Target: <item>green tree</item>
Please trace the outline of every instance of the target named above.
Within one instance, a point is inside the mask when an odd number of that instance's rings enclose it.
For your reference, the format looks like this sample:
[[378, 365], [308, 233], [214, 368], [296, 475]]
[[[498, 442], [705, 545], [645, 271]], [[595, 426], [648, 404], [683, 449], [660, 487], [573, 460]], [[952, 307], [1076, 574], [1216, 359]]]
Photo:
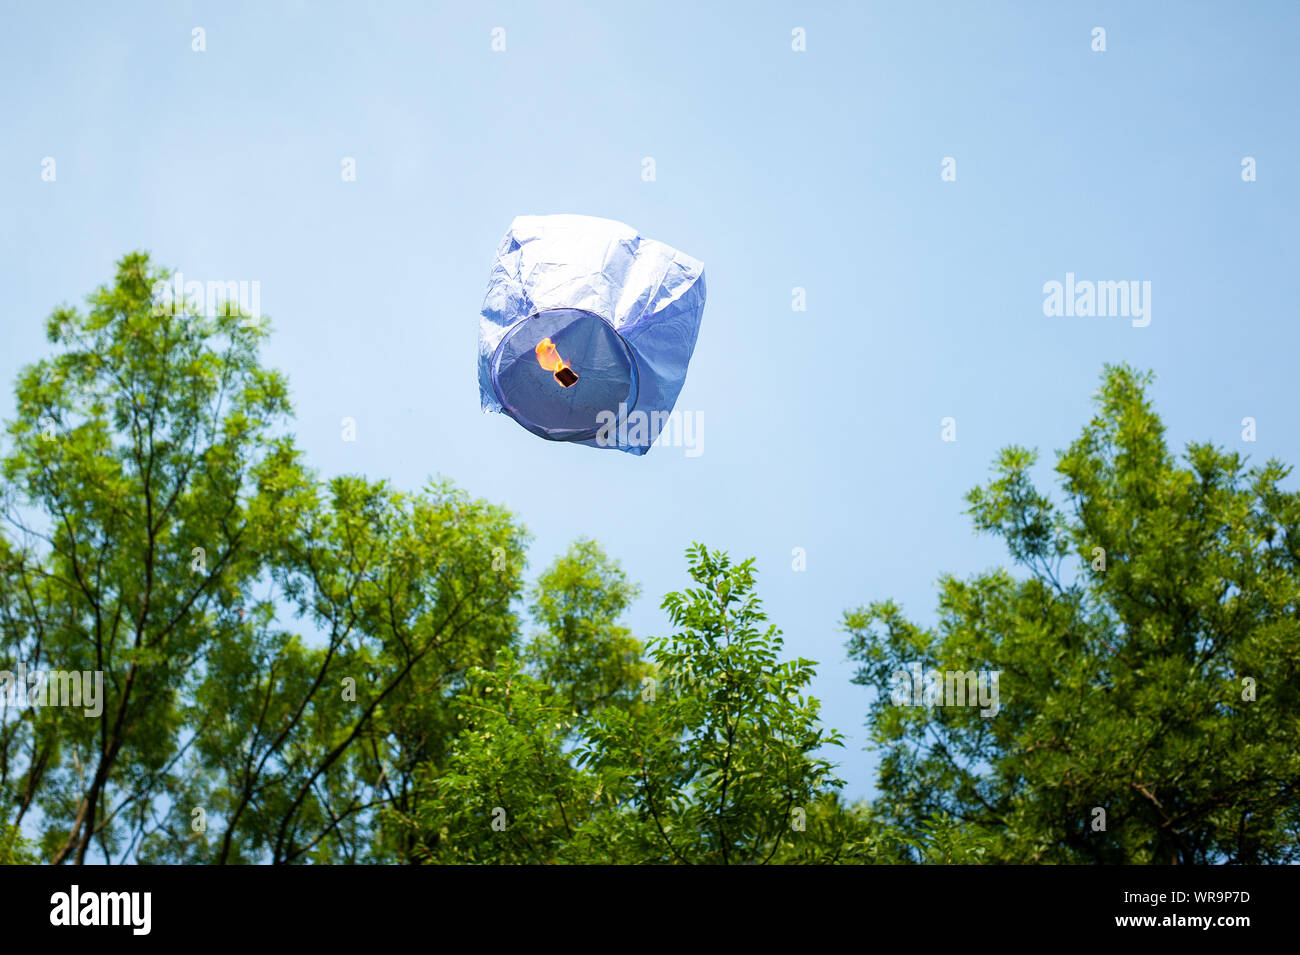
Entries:
[[[880, 691], [868, 714], [873, 737], [883, 749], [878, 810], [919, 848], [912, 857], [956, 861], [1153, 863], [1292, 862], [1300, 858], [1300, 577], [1300, 494], [1283, 489], [1291, 470], [1274, 460], [1250, 469], [1239, 455], [1207, 444], [1189, 444], [1181, 462], [1167, 449], [1163, 427], [1145, 395], [1152, 379], [1125, 366], [1105, 369], [1096, 415], [1056, 464], [1065, 500], [1057, 504], [1032, 483], [1035, 453], [1016, 446], [1001, 452], [992, 480], [967, 495], [976, 529], [1002, 537], [1022, 576], [1000, 570], [941, 581], [937, 627], [916, 626], [889, 600], [846, 613], [850, 657], [862, 664], [854, 681]], [[988, 719], [975, 707], [894, 705], [890, 680], [913, 664], [942, 672], [1000, 671], [1000, 709]]]
[[597, 812], [598, 779], [575, 765], [573, 746], [587, 720], [606, 707], [634, 709], [640, 705], [641, 680], [649, 668], [642, 658], [642, 645], [618, 621], [638, 592], [619, 565], [592, 540], [579, 540], [542, 572], [531, 591], [530, 609], [536, 628], [521, 655], [506, 647], [492, 665], [472, 669], [469, 690], [456, 701], [456, 736], [446, 759], [431, 759], [420, 767], [414, 824], [420, 857], [431, 862], [551, 863], [592, 861], [595, 857], [584, 827]]
[[735, 563], [726, 555], [697, 545], [688, 550], [689, 573], [696, 586], [666, 595], [662, 604], [676, 632], [649, 645], [654, 668], [653, 701], [638, 709], [604, 708], [584, 728], [580, 763], [600, 776], [601, 797], [610, 813], [593, 823], [593, 843], [625, 860], [686, 864], [748, 864], [816, 859], [844, 848], [815, 842], [806, 827], [807, 813], [841, 785], [819, 749], [841, 743], [841, 735], [818, 726], [819, 701], [804, 694], [815, 672], [812, 660], [779, 660], [783, 642], [780, 631], [768, 624], [755, 590], [753, 560]]
[[284, 378], [258, 367], [254, 352], [266, 329], [231, 313], [208, 317], [154, 308], [153, 283], [166, 277], [137, 252], [120, 261], [116, 283], [92, 295], [88, 314], [62, 307], [50, 317], [46, 331], [61, 353], [24, 369], [17, 384], [18, 418], [7, 428], [13, 446], [3, 460], [5, 518], [20, 537], [1, 543], [0, 648], [7, 669], [100, 671], [104, 674], [102, 714], [86, 719], [77, 708], [21, 706], [22, 718], [4, 722], [0, 742], [4, 789], [15, 826], [35, 807], [40, 810], [42, 854], [53, 861], [85, 861], [93, 840], [107, 857], [125, 845], [129, 816], [157, 797], [184, 744], [181, 689], [209, 645], [238, 631], [241, 596], [254, 582], [268, 537], [292, 514], [285, 505], [303, 479], [291, 443], [275, 430], [289, 410]]
[[445, 765], [426, 764], [420, 770], [425, 796], [417, 808], [419, 826], [430, 835], [421, 841], [421, 857], [430, 862], [525, 864], [592, 861], [592, 854], [583, 830], [597, 808], [598, 779], [576, 767], [564, 741], [578, 720], [567, 697], [523, 671], [510, 650], [501, 651], [494, 669], [475, 668], [470, 675], [470, 691], [457, 700], [457, 716], [462, 722]]
[[7, 823], [0, 823], [0, 865], [32, 864], [37, 861], [30, 845], [18, 828]]
[[781, 634], [767, 622], [754, 591], [753, 561], [734, 564], [727, 555], [696, 546], [688, 551], [695, 588], [665, 596], [663, 603], [676, 630], [670, 638], [652, 641], [645, 661], [635, 640], [616, 621], [633, 591], [620, 569], [593, 542], [581, 541], [540, 576], [532, 603], [542, 628], [527, 649], [531, 673], [508, 651], [500, 652], [494, 668], [476, 668], [456, 706], [460, 728], [446, 761], [422, 768], [422, 794], [415, 816], [428, 862], [729, 864], [876, 861], [903, 842], [865, 808], [841, 803], [830, 764], [817, 751], [840, 740], [817, 726], [818, 701], [803, 695], [814, 671], [810, 660], [780, 661]]
[[269, 325], [233, 310], [203, 316], [192, 304], [160, 309], [153, 290], [170, 275], [136, 252], [121, 259], [114, 284], [92, 294], [87, 313], [60, 307], [46, 325], [58, 353], [23, 370], [2, 467], [4, 528], [0, 531], [0, 670], [101, 672], [101, 710], [33, 704], [25, 692], [0, 715], [0, 800], [14, 832], [34, 831], [41, 859], [180, 862], [400, 861], [414, 857], [410, 829], [385, 824], [410, 807], [416, 766], [443, 754], [456, 730], [450, 706], [471, 667], [490, 664], [499, 648], [518, 640], [517, 600], [526, 534], [507, 512], [439, 482], [415, 495], [349, 476], [322, 482], [304, 466], [287, 430], [291, 413], [286, 380], [259, 365], [257, 351]]
[[530, 612], [538, 626], [527, 650], [527, 659], [537, 677], [567, 700], [574, 715], [587, 716], [607, 705], [634, 706], [639, 700], [642, 679], [649, 670], [642, 660], [643, 646], [627, 629], [616, 622], [639, 595], [639, 588], [630, 582], [617, 562], [609, 558], [594, 540], [578, 540], [540, 576], [533, 589]]
[[[286, 546], [272, 571], [279, 599], [263, 605], [266, 625], [214, 652], [193, 704], [195, 720], [203, 713], [225, 714], [220, 732], [208, 733], [189, 777], [212, 781], [204, 804], [217, 813], [216, 840], [198, 856], [206, 861], [339, 862], [410, 861], [419, 847], [408, 828], [384, 824], [411, 810], [417, 765], [441, 757], [457, 729], [450, 704], [464, 689], [466, 671], [491, 662], [497, 650], [516, 639], [519, 624], [509, 605], [518, 596], [520, 560], [503, 561], [504, 552], [522, 553], [523, 535], [503, 509], [474, 500], [447, 484], [434, 484], [418, 495], [401, 494], [352, 476], [330, 481], [327, 502]], [[269, 626], [276, 603], [298, 607], [324, 645], [309, 646], [298, 636]], [[168, 836], [157, 843], [164, 853], [174, 844]]]

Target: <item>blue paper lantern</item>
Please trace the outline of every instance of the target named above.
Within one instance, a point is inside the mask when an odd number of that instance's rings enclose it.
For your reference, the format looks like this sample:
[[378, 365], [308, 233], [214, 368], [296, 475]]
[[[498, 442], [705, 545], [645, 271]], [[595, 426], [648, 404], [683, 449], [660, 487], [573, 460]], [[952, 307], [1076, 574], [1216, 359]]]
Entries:
[[[675, 406], [697, 338], [705, 300], [703, 264], [616, 221], [579, 215], [517, 216], [498, 248], [479, 323], [479, 384], [483, 410], [507, 414], [538, 437], [644, 454]], [[656, 424], [649, 428], [626, 427], [636, 417]]]

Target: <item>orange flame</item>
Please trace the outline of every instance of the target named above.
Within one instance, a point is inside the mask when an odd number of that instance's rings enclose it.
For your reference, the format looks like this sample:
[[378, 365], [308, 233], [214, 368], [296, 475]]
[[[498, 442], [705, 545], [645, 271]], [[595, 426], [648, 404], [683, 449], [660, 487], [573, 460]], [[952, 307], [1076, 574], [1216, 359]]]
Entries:
[[551, 339], [547, 337], [537, 344], [535, 352], [538, 361], [542, 368], [552, 372], [558, 384], [565, 388], [570, 387], [577, 382], [578, 376], [572, 369], [561, 357]]
[[536, 345], [535, 353], [539, 363], [546, 371], [557, 372], [568, 366], [559, 354], [551, 338], [547, 337]]

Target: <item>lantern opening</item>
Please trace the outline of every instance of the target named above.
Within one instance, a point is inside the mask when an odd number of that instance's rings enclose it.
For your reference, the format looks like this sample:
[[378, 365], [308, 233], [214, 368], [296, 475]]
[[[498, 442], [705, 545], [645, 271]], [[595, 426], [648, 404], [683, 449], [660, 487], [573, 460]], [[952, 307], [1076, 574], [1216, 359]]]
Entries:
[[[572, 308], [543, 309], [516, 323], [505, 335], [497, 347], [490, 366], [492, 387], [504, 410], [528, 430], [552, 441], [594, 441], [606, 413], [622, 418], [638, 404], [638, 377], [637, 362], [626, 342], [606, 320], [593, 312]], [[583, 368], [580, 382], [575, 367]]]

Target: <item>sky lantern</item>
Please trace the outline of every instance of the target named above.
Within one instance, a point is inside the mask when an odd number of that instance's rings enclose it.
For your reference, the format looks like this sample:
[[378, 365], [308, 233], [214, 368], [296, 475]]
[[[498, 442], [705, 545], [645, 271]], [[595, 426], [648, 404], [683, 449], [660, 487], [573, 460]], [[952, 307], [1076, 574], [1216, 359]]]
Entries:
[[579, 215], [517, 216], [499, 245], [487, 287], [479, 325], [479, 386], [483, 411], [505, 413], [529, 431], [543, 438], [644, 454], [654, 440], [642, 429], [624, 427], [627, 419], [638, 414], [644, 420], [671, 413], [683, 385], [700, 326], [705, 299], [703, 263], [616, 221]]

